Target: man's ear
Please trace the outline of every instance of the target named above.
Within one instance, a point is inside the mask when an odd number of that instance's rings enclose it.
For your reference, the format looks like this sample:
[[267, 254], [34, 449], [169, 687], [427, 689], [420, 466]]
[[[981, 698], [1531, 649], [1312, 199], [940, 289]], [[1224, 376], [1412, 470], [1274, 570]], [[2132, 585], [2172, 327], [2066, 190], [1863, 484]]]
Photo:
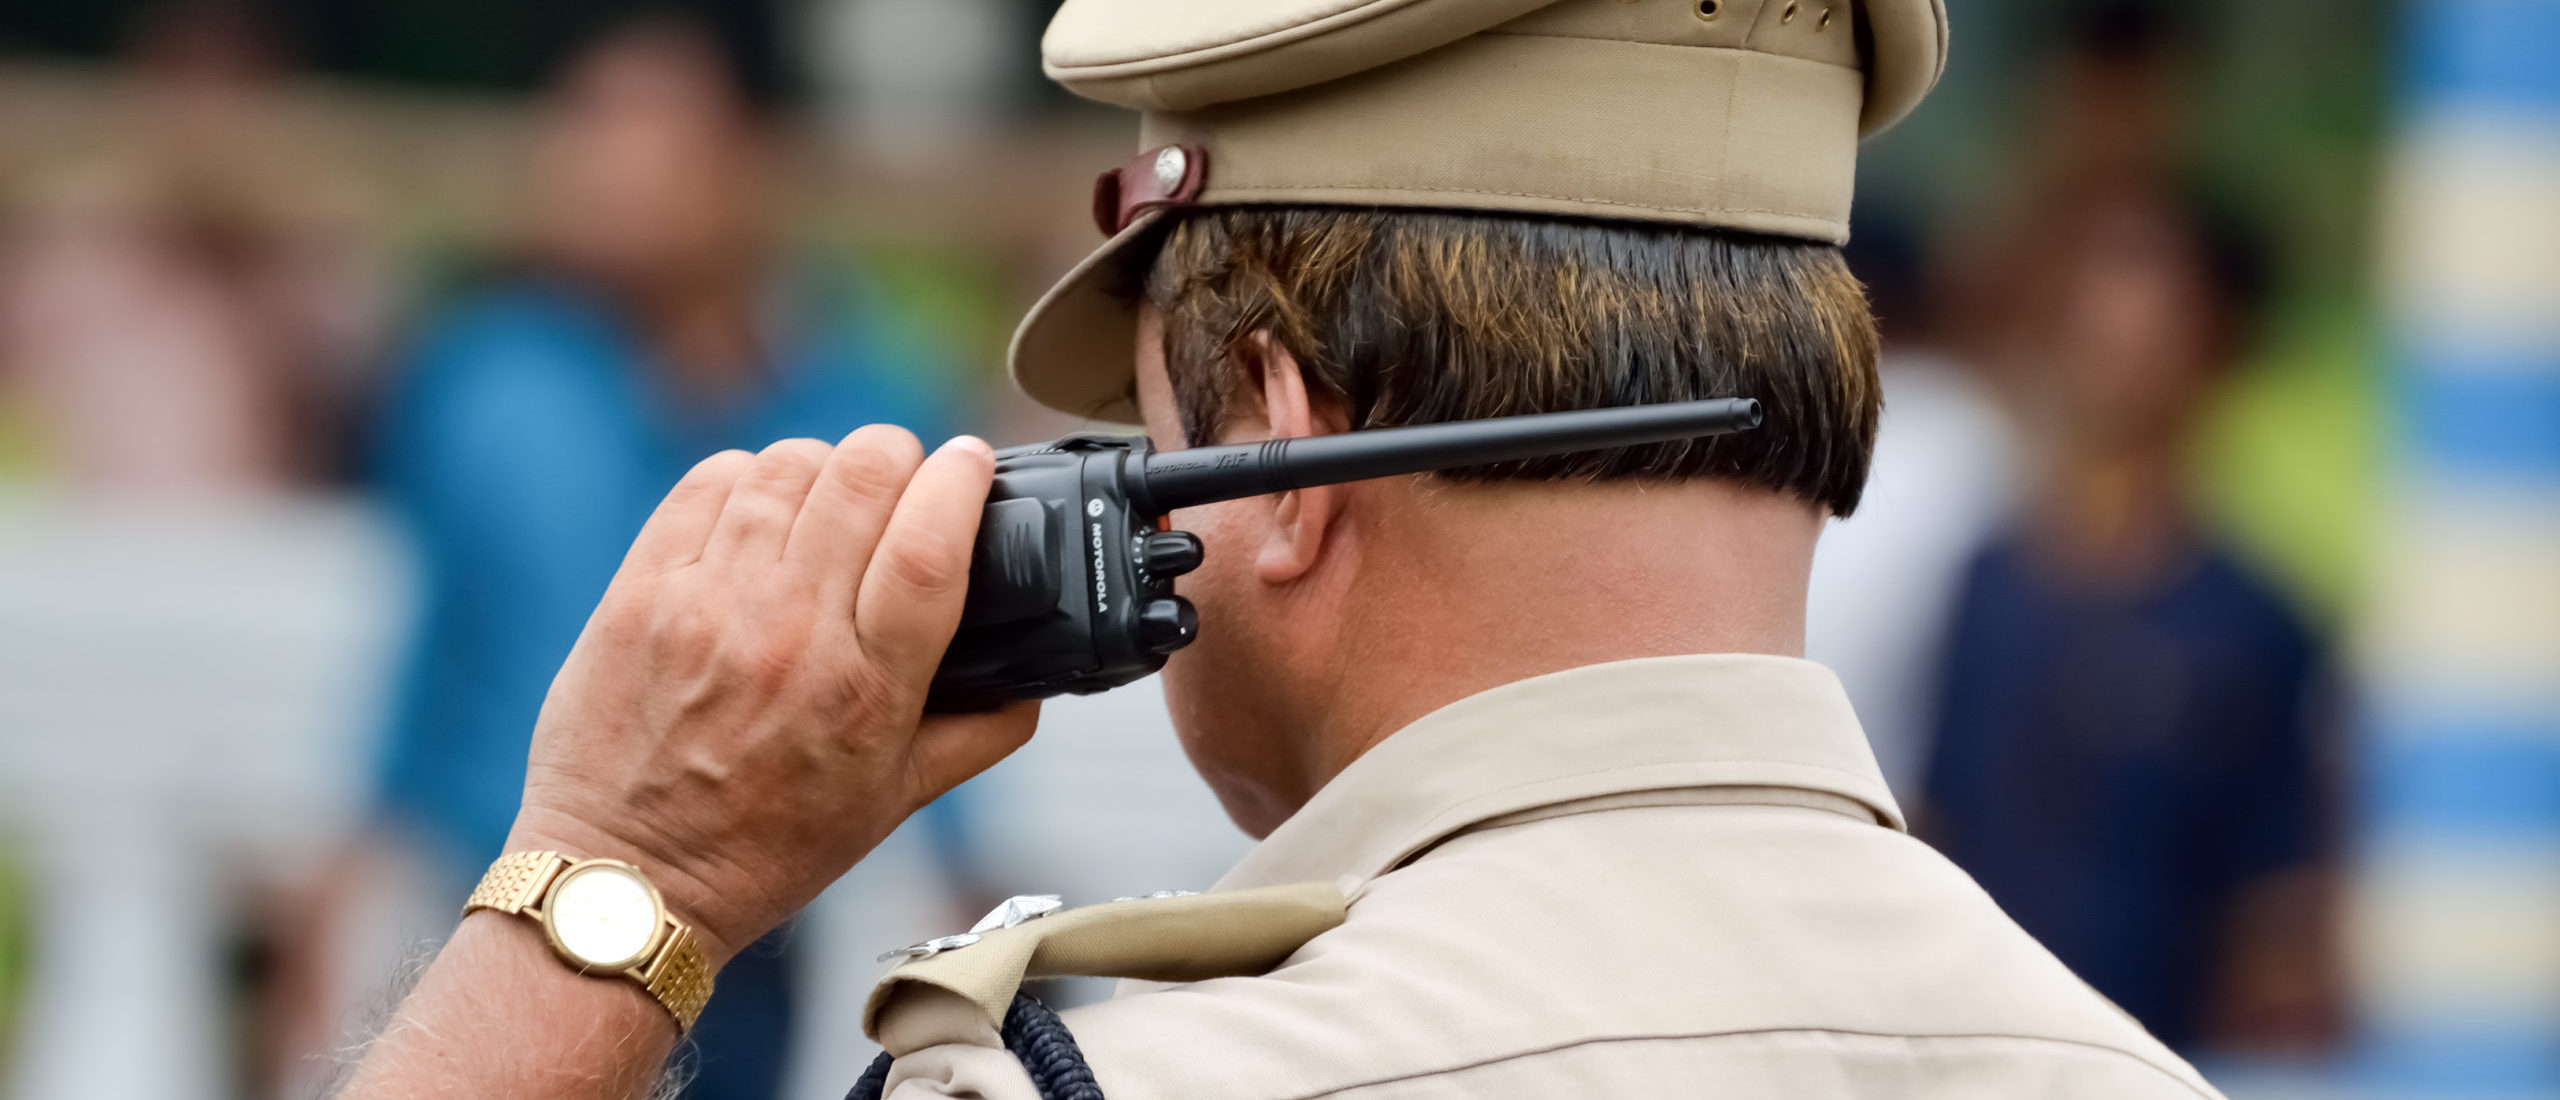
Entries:
[[[1290, 352], [1265, 332], [1256, 332], [1247, 343], [1239, 366], [1260, 376], [1263, 408], [1271, 438], [1294, 438], [1347, 432], [1347, 413], [1340, 402], [1314, 397], [1300, 366]], [[1303, 575], [1315, 566], [1329, 528], [1337, 521], [1346, 496], [1340, 486], [1321, 486], [1280, 493], [1272, 513], [1269, 533], [1255, 563], [1258, 576], [1267, 583], [1287, 583]]]

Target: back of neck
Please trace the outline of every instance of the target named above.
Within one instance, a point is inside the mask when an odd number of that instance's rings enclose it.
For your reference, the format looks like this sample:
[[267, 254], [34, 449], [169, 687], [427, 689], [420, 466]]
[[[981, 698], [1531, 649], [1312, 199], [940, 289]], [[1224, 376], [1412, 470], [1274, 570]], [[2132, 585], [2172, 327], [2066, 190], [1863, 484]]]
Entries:
[[1609, 661], [1689, 653], [1740, 652], [1801, 656], [1811, 555], [1824, 521], [1819, 509], [1780, 494], [1717, 482], [1455, 484], [1417, 478], [1365, 487], [1344, 537], [1361, 540], [1356, 583], [1348, 599], [1324, 714], [1307, 716], [1322, 727], [1320, 759], [1309, 761], [1318, 785], [1402, 725], [1468, 695], [1534, 676]]

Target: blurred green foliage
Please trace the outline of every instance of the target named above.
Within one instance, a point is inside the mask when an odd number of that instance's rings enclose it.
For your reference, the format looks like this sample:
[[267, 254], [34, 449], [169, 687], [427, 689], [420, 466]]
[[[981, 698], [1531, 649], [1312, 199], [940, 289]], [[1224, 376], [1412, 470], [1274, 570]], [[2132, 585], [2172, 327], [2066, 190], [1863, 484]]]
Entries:
[[33, 958], [28, 890], [16, 864], [0, 853], [0, 1079], [5, 1079], [14, 1051]]
[[2277, 324], [2261, 355], [2230, 381], [2198, 438], [2192, 468], [2208, 511], [2251, 557], [2289, 589], [2318, 620], [2334, 626], [2356, 610], [2365, 584], [2373, 525], [2378, 519], [2386, 426], [2378, 333], [2367, 301], [2360, 293], [2307, 293]]
[[[32, 410], [22, 401], [0, 393], [0, 482], [32, 477], [43, 469], [45, 455], [41, 427]], [[0, 374], [6, 374], [5, 367], [0, 367]]]

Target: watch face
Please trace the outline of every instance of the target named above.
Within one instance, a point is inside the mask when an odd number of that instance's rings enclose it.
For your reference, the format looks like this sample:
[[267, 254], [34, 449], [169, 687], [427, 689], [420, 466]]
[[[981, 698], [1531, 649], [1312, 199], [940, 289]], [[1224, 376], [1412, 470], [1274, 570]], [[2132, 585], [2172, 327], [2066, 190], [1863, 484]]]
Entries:
[[581, 966], [616, 970], [637, 964], [654, 944], [662, 925], [661, 904], [653, 888], [629, 866], [611, 861], [591, 861], [572, 866], [554, 885], [545, 903], [544, 920], [553, 943]]

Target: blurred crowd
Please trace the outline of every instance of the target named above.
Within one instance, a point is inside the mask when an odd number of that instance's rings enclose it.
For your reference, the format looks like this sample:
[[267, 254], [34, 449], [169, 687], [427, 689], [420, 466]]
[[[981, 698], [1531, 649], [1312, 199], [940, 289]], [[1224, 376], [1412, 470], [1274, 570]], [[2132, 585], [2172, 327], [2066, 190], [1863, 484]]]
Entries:
[[385, 259], [359, 226], [363, 197], [316, 155], [272, 95], [282, 62], [257, 25], [224, 8], [175, 8], [135, 29], [119, 105], [90, 150], [17, 181], [0, 276], [0, 336], [22, 439], [11, 450], [67, 483], [106, 490], [164, 493], [234, 492], [317, 484], [349, 474], [352, 418], [389, 323]]
[[1838, 667], [1922, 836], [1958, 862], [2040, 942], [2164, 1041], [2209, 1063], [2218, 1055], [2319, 1056], [2343, 1039], [2346, 984], [2337, 922], [2342, 729], [2328, 646], [2293, 596], [2246, 556], [2195, 497], [2189, 460], [2216, 392], [2261, 352], [2268, 321], [2270, 246], [2197, 180], [2170, 123], [2190, 47], [2152, 7], [2104, 6], [2077, 20], [2054, 59], [2009, 218], [1925, 256], [1880, 233], [1851, 245], [1887, 328], [1886, 409], [1870, 505], [1829, 532], [1817, 558], [1808, 655]]
[[[530, 94], [388, 92], [298, 69], [285, 6], [179, 0], [139, 8], [110, 60], [0, 63], [0, 512], [0, 618], [108, 593], [246, 541], [223, 522], [392, 562], [381, 583], [250, 598], [217, 567], [198, 572], [205, 621], [356, 591], [362, 613], [295, 636], [258, 659], [361, 672], [279, 722], [331, 767], [207, 773], [191, 754], [87, 724], [90, 695], [147, 694], [186, 743], [279, 736], [244, 719], [203, 722], [205, 674], [160, 662], [124, 687], [0, 669], [0, 1080], [22, 1097], [100, 1096], [63, 1064], [127, 1047], [57, 997], [130, 928], [67, 918], [66, 890], [107, 905], [194, 904], [196, 963], [131, 979], [168, 984], [211, 1081], [122, 1076], [203, 1097], [285, 1095], [314, 1088], [418, 943], [438, 932], [508, 830], [532, 719], [559, 662], [655, 498], [701, 455], [880, 422], [1017, 443], [1071, 427], [1006, 397], [996, 364], [1008, 319], [1082, 244], [1082, 180], [1126, 140], [1054, 105], [997, 126], [943, 119], [931, 140], [812, 109], [772, 52], [719, 6], [608, 9], [553, 57]], [[2254, 441], [2338, 426], [2234, 412], [2293, 356], [2322, 357], [2323, 379], [2367, 371], [2358, 325], [2302, 328], [2324, 301], [2266, 192], [2209, 178], [2195, 137], [2201, 38], [2166, 5], [2097, 4], [2003, 19], [2030, 109], [1988, 114], [2015, 150], [1997, 184], [1867, 185], [1852, 257], [1887, 329], [1886, 414], [1868, 504], [1827, 536], [1816, 567], [1809, 654], [1840, 671], [1919, 830], [2097, 990], [2204, 1064], [2276, 1065], [2315, 1075], [2349, 1046], [2355, 1018], [2340, 927], [2351, 691], [2339, 657], [2338, 523], [2281, 512], [2273, 534], [2232, 520]], [[739, 958], [693, 1043], [692, 1097], [833, 1096], [867, 1058], [851, 1016], [877, 950], [941, 932], [1016, 889], [1086, 900], [1207, 883], [1242, 845], [1185, 768], [1144, 687], [1053, 709], [1034, 748], [935, 807], [807, 919]], [[168, 895], [64, 872], [84, 812], [216, 783], [280, 820], [232, 837], [219, 810], [188, 810], [130, 845], [183, 850], [192, 892]], [[905, 28], [895, 3], [819, 4], [833, 40]], [[1032, 5], [973, 3], [988, 25], [1038, 24]], [[876, 81], [818, 79], [819, 90], [898, 101]], [[0, 663], [68, 643], [20, 639]], [[2324, 492], [2367, 492], [2351, 465]], [[989, 64], [1030, 67], [1008, 39]]]

